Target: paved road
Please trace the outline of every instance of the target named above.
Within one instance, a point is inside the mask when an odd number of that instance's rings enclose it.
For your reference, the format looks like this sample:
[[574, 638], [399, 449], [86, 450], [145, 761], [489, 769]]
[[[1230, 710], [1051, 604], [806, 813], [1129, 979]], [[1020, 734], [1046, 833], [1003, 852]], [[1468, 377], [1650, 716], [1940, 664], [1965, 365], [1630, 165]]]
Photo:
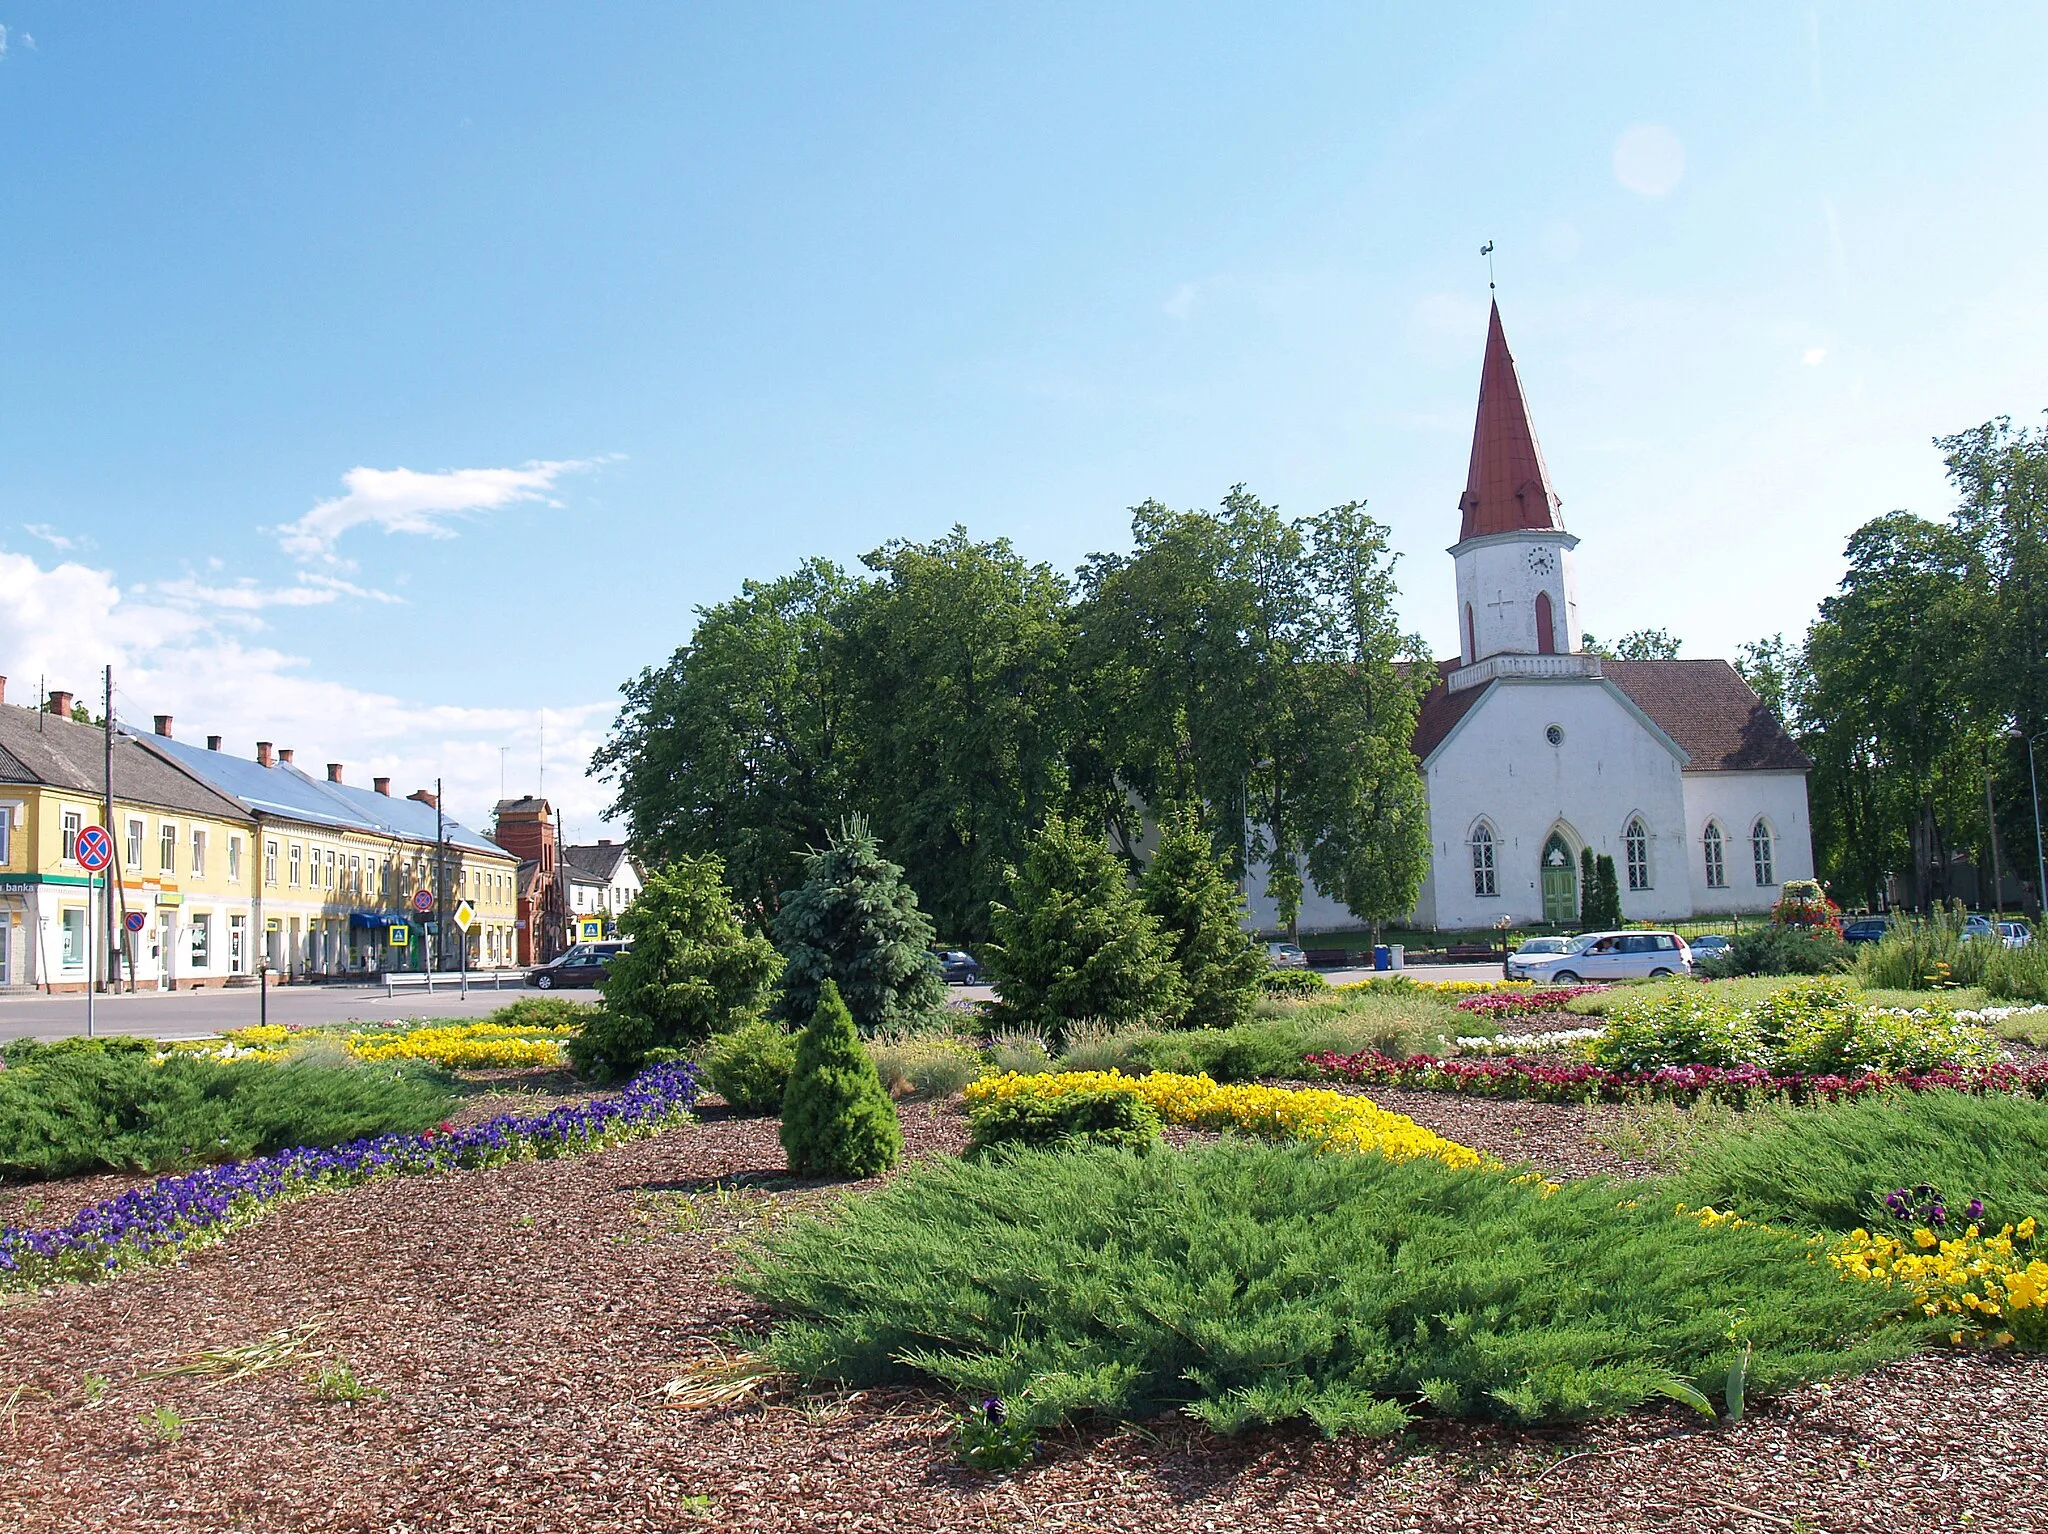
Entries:
[[[330, 985], [276, 987], [268, 992], [268, 1019], [273, 1023], [306, 1025], [354, 1020], [410, 1018], [481, 1018], [521, 995], [541, 994], [513, 984], [500, 991], [473, 984], [465, 1000], [452, 983], [444, 990], [437, 980], [435, 991], [403, 990], [388, 1000], [382, 986]], [[203, 990], [96, 997], [95, 1025], [98, 1032], [140, 1034], [161, 1038], [193, 1038], [259, 1021], [259, 997], [256, 988]], [[23, 1037], [51, 1038], [84, 1034], [86, 1004], [84, 994], [12, 998], [0, 1002], [0, 1040]], [[553, 994], [594, 1001], [594, 994], [572, 991]]]
[[[329, 985], [276, 987], [269, 991], [268, 1016], [272, 1023], [308, 1025], [346, 1021], [409, 1018], [482, 1018], [520, 995], [542, 994], [511, 984], [501, 991], [473, 985], [467, 999], [438, 984], [432, 995], [414, 988], [387, 999], [382, 986]], [[95, 1025], [98, 1032], [138, 1034], [167, 1039], [200, 1037], [259, 1021], [259, 996], [251, 987], [96, 997]], [[0, 1038], [81, 1036], [85, 1030], [85, 997], [81, 994], [11, 998], [0, 1002]], [[1417, 980], [1483, 980], [1500, 978], [1499, 964], [1422, 965], [1404, 972]], [[1376, 977], [1371, 969], [1343, 969], [1320, 972], [1334, 985]], [[958, 999], [991, 1000], [994, 994], [988, 986], [954, 986], [951, 993]], [[572, 991], [554, 993], [576, 1000], [595, 1001], [595, 994]]]

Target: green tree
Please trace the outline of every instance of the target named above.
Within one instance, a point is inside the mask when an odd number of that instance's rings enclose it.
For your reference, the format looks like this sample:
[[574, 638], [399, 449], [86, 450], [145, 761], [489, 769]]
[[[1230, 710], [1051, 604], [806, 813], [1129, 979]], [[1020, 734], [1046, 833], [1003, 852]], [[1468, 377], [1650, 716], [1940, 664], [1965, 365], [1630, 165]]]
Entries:
[[1621, 927], [1624, 921], [1617, 868], [1612, 855], [1602, 853], [1594, 861], [1594, 873], [1598, 902], [1596, 913], [1597, 926], [1608, 929]]
[[802, 886], [783, 895], [773, 926], [774, 942], [784, 958], [782, 1012], [790, 1020], [808, 1018], [818, 1009], [821, 985], [834, 982], [862, 1032], [871, 1033], [908, 1024], [943, 1003], [947, 991], [929, 953], [934, 931], [898, 866], [884, 857], [863, 816], [851, 816], [825, 849], [812, 852], [804, 861]]
[[1665, 630], [1645, 628], [1629, 632], [1611, 646], [1602, 642], [1589, 632], [1581, 634], [1581, 652], [1607, 658], [1630, 660], [1675, 659], [1679, 654], [1682, 642]]
[[828, 978], [819, 985], [817, 1006], [798, 1042], [795, 1066], [783, 1099], [780, 1137], [792, 1175], [807, 1177], [872, 1178], [900, 1160], [903, 1141], [898, 1112], [881, 1083], [876, 1065], [860, 1041], [851, 1016], [833, 981]]
[[1210, 839], [1193, 816], [1183, 811], [1161, 822], [1159, 845], [1139, 884], [1144, 904], [1167, 938], [1189, 1000], [1183, 1023], [1192, 1027], [1230, 1027], [1249, 1018], [1268, 962], [1263, 951], [1253, 945], [1244, 928], [1246, 903], [1214, 852]]
[[1000, 998], [994, 1013], [1000, 1021], [1060, 1033], [1069, 1022], [1085, 1019], [1175, 1026], [1189, 1003], [1168, 939], [1132, 887], [1124, 865], [1097, 827], [1053, 816], [1031, 841], [1022, 868], [1011, 872], [1011, 903], [994, 905], [991, 921], [996, 941], [984, 950], [984, 964]]
[[601, 988], [605, 1008], [566, 1046], [579, 1072], [606, 1081], [630, 1075], [651, 1059], [671, 1057], [757, 1016], [781, 964], [771, 944], [743, 927], [716, 856], [678, 858], [665, 867], [650, 871], [641, 893], [619, 919], [630, 944], [613, 958]]
[[723, 860], [751, 924], [765, 931], [779, 893], [805, 850], [820, 844], [848, 806], [843, 730], [849, 704], [840, 627], [845, 606], [858, 584], [829, 561], [813, 559], [779, 581], [744, 583], [739, 597], [699, 610], [695, 632], [664, 666], [644, 670], [622, 688], [626, 701], [610, 738], [593, 760], [593, 770], [618, 789], [612, 813], [626, 819], [635, 849], [650, 862], [715, 853]]
[[1024, 561], [1006, 540], [979, 544], [960, 527], [933, 543], [890, 542], [865, 558], [877, 576], [847, 608], [844, 653], [854, 692], [860, 804], [902, 865], [942, 934], [964, 943], [986, 935], [990, 902], [1001, 893], [1004, 868], [1020, 858], [1031, 829], [1065, 801], [1070, 702], [1065, 671], [1070, 584], [1048, 566]]
[[1599, 927], [1600, 901], [1595, 855], [1589, 846], [1580, 852], [1580, 927], [1584, 930], [1594, 930]]

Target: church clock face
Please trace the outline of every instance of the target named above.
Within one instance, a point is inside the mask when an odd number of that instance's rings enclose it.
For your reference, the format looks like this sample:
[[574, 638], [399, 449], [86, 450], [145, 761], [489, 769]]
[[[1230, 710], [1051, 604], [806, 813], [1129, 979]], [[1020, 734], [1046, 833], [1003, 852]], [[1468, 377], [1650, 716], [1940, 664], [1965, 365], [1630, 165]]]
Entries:
[[1549, 545], [1537, 545], [1529, 550], [1527, 557], [1528, 568], [1534, 575], [1546, 577], [1556, 570], [1556, 553]]

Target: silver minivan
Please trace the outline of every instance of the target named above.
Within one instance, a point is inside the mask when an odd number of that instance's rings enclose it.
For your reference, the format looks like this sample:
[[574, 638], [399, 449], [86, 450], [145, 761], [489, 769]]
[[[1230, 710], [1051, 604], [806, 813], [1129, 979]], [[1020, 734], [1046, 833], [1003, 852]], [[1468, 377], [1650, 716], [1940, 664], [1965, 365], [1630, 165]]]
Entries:
[[1509, 978], [1564, 984], [1636, 978], [1661, 978], [1691, 975], [1692, 959], [1686, 944], [1675, 932], [1613, 931], [1584, 934], [1559, 954], [1514, 954], [1508, 959]]

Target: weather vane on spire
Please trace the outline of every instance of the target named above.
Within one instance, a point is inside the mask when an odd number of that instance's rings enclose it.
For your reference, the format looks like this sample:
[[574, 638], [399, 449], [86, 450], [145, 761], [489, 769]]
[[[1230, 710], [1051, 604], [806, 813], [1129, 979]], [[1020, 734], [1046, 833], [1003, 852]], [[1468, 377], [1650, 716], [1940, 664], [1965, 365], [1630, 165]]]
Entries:
[[1490, 292], [1495, 291], [1494, 271], [1492, 258], [1496, 243], [1491, 239], [1480, 249], [1480, 254], [1487, 258]]

